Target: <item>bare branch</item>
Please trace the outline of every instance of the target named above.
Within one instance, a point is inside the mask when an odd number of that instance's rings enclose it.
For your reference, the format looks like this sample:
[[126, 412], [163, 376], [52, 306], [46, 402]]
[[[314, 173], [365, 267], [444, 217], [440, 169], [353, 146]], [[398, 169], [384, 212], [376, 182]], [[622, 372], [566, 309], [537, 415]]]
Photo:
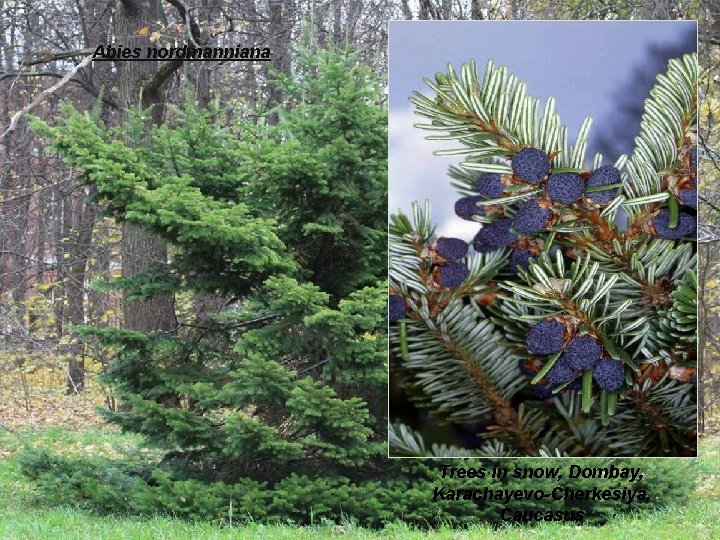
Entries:
[[52, 62], [79, 56], [91, 55], [95, 52], [96, 48], [85, 48], [73, 50], [49, 53], [32, 60], [22, 62], [20, 66], [31, 66], [39, 64]]
[[[65, 74], [63, 73], [51, 72], [13, 72], [9, 73], [0, 73], [0, 81], [11, 78], [20, 78], [43, 77], [62, 78]], [[94, 97], [100, 97], [100, 91], [93, 85], [83, 78], [74, 77], [68, 82], [76, 83]], [[101, 101], [114, 109], [118, 109], [117, 102], [106, 96], [104, 94]]]
[[199, 47], [198, 42], [201, 38], [201, 31], [196, 21], [192, 19], [190, 12], [192, 8], [187, 7], [183, 0], [168, 0], [168, 2], [176, 8], [179, 14], [185, 20], [189, 41], [195, 48]]
[[153, 96], [167, 79], [182, 65], [182, 60], [175, 60], [164, 62], [158, 70], [156, 70], [148, 82], [142, 86], [142, 96]]
[[46, 98], [67, 84], [74, 76], [78, 71], [88, 65], [92, 60], [92, 56], [88, 55], [83, 61], [78, 64], [71, 70], [59, 81], [55, 84], [39, 93], [33, 101], [15, 113], [11, 119], [10, 124], [0, 136], [0, 143], [11, 133], [16, 129], [18, 123], [22, 116], [28, 113], [40, 104]]

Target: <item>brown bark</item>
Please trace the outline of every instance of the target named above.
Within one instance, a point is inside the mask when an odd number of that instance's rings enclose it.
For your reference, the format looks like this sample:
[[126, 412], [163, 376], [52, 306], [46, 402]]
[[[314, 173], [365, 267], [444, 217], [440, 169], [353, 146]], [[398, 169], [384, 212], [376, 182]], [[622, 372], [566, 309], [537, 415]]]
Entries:
[[[87, 202], [85, 197], [76, 196], [71, 206], [73, 209], [71, 219], [73, 229], [71, 233], [73, 240], [69, 250], [70, 258], [70, 265], [66, 282], [66, 306], [64, 316], [65, 321], [72, 325], [81, 325], [85, 323], [85, 282], [88, 259], [91, 251], [92, 234], [96, 216], [96, 209], [94, 204]], [[68, 394], [76, 393], [85, 387], [84, 345], [79, 341], [70, 345], [69, 349], [70, 357], [68, 367]]]
[[705, 372], [708, 351], [706, 345], [708, 338], [707, 329], [710, 315], [705, 297], [706, 291], [704, 286], [707, 282], [713, 270], [713, 261], [716, 250], [713, 243], [701, 243], [699, 247], [698, 281], [700, 285], [698, 297], [698, 342], [697, 359], [698, 411], [698, 433], [702, 434], [705, 430], [705, 415], [707, 406], [705, 393], [706, 379], [710, 374]]
[[[118, 91], [121, 107], [126, 110], [141, 103], [143, 107], [152, 107], [152, 123], [157, 124], [162, 122], [165, 110], [162, 89], [164, 84], [176, 67], [173, 62], [118, 62]], [[165, 17], [160, 0], [124, 0], [118, 3], [115, 19], [115, 34], [118, 39], [122, 36], [122, 44], [132, 49], [136, 47], [144, 48], [150, 45], [146, 37], [137, 34], [140, 29], [151, 26], [157, 21], [165, 22]], [[132, 225], [124, 224], [122, 235], [122, 277], [127, 278], [132, 277], [145, 270], [152, 264], [167, 262], [167, 248], [164, 242]], [[176, 326], [173, 295], [162, 294], [147, 300], [133, 300], [125, 298], [123, 303], [124, 325], [128, 329], [144, 331], [170, 330]]]
[[[160, 294], [146, 300], [134, 300], [125, 298], [123, 308], [125, 328], [147, 332], [173, 330], [177, 325], [174, 310], [174, 299], [172, 294]], [[153, 264], [165, 264], [167, 260], [167, 246], [153, 235], [148, 234], [134, 226], [123, 226], [122, 251], [123, 255], [122, 264], [122, 277], [132, 277], [145, 270]]]
[[413, 18], [412, 12], [409, 6], [408, 0], [402, 0], [401, 6], [403, 18], [405, 20], [412, 20]]
[[344, 33], [343, 18], [342, 14], [343, 10], [343, 4], [342, 0], [335, 0], [333, 8], [334, 9], [333, 16], [333, 41], [336, 46], [342, 46], [345, 38]]

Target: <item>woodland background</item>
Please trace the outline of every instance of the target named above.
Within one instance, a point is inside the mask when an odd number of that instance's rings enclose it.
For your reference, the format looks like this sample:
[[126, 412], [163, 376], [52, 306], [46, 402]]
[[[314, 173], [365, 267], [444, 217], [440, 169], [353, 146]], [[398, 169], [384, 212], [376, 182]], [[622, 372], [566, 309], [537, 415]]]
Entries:
[[[701, 64], [699, 139], [701, 153], [700, 308], [701, 316], [699, 359], [700, 434], [714, 434], [720, 396], [720, 286], [716, 265], [720, 264], [720, 192], [714, 180], [720, 176], [720, 123], [716, 120], [720, 110], [720, 5], [714, 1], [630, 0], [523, 1], [421, 0], [201, 0], [193, 4], [182, 0], [0, 0], [0, 426], [16, 432], [45, 425], [83, 428], [98, 422], [93, 406], [117, 407], [113, 394], [96, 379], [109, 361], [104, 352], [74, 338], [68, 329], [75, 324], [106, 325], [144, 331], [173, 329], [176, 310], [213, 310], [197, 298], [182, 299], [173, 308], [173, 299], [160, 297], [138, 309], [138, 304], [115, 293], [90, 287], [93, 282], [119, 276], [132, 276], [154, 261], [166, 261], [166, 246], [135, 228], [101, 217], [91, 189], [78, 181], [76, 170], [42, 152], [45, 142], [27, 125], [27, 114], [15, 115], [22, 110], [51, 122], [63, 100], [84, 111], [99, 103], [102, 120], [116, 126], [142, 95], [142, 105], [154, 105], [155, 122], [161, 123], [166, 109], [196, 98], [200, 106], [215, 102], [221, 107], [267, 110], [263, 122], [277, 122], [272, 108], [289, 106], [272, 80], [271, 69], [292, 76], [298, 44], [346, 46], [359, 52], [360, 61], [386, 81], [388, 20], [639, 19], [699, 19], [699, 53]], [[213, 46], [269, 46], [273, 53], [273, 64], [230, 62], [196, 63], [119, 63], [101, 62], [75, 67], [100, 44], [111, 42], [112, 35], [126, 47], [196, 42]], [[70, 82], [57, 89], [52, 88], [71, 72]]]

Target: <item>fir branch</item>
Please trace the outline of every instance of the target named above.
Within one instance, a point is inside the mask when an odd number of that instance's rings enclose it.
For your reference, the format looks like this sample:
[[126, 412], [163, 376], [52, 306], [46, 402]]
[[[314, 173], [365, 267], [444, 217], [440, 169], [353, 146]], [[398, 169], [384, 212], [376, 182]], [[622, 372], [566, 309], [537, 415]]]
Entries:
[[694, 385], [676, 383], [665, 375], [658, 383], [650, 379], [641, 384], [636, 384], [628, 393], [630, 399], [618, 403], [618, 413], [610, 420], [610, 424], [603, 434], [618, 455], [666, 455], [670, 456], [693, 455], [696, 435], [695, 422], [696, 417], [695, 392]]
[[696, 54], [688, 54], [679, 59], [670, 59], [667, 72], [658, 76], [658, 80], [645, 104], [640, 133], [636, 139], [636, 148], [627, 164], [627, 174], [633, 180], [625, 184], [629, 199], [623, 204], [633, 219], [638, 219], [645, 213], [667, 198], [667, 194], [678, 180], [692, 173], [689, 169], [689, 152], [696, 143], [697, 77], [698, 71]]
[[[462, 298], [494, 275], [502, 259], [477, 255], [471, 267], [475, 268], [462, 287], [454, 290], [433, 292], [434, 287], [424, 255], [428, 248], [420, 239], [430, 240], [427, 214], [414, 205], [415, 231], [408, 231], [406, 227], [411, 222], [403, 217], [394, 217], [390, 240], [391, 264], [391, 290], [404, 292], [411, 307], [407, 329], [407, 354], [401, 354], [403, 367], [411, 372], [414, 379], [430, 402], [444, 402], [440, 410], [449, 413], [448, 418], [469, 422], [490, 413], [497, 425], [495, 431], [496, 436], [511, 436], [526, 453], [536, 454], [539, 449], [525, 430], [517, 411], [513, 407], [509, 399], [522, 383], [517, 372], [517, 359], [499, 343], [500, 338], [489, 321], [478, 320], [482, 315], [477, 306], [463, 304]], [[400, 346], [398, 336], [391, 332], [391, 341], [397, 351]], [[423, 291], [423, 296], [416, 299], [411, 291]], [[406, 277], [412, 275], [409, 286]], [[409, 257], [409, 249], [415, 252]]]
[[[432, 275], [434, 234], [424, 213], [424, 225], [414, 230], [409, 220], [398, 218], [404, 227], [391, 227], [391, 290], [404, 298], [409, 311], [403, 319], [399, 351], [408, 386], [420, 393], [413, 397], [456, 422], [478, 420], [477, 416], [457, 414], [458, 396], [469, 399], [460, 386], [470, 377], [481, 414], [492, 412], [495, 425], [485, 427], [483, 436], [497, 436], [505, 451], [537, 455], [678, 455], [692, 450], [693, 444], [682, 439], [692, 431], [694, 349], [696, 248], [682, 236], [695, 221], [679, 204], [690, 206], [697, 179], [695, 159], [696, 56], [672, 61], [648, 99], [636, 151], [601, 169], [602, 155], [594, 156], [592, 172], [585, 169], [584, 157], [590, 121], [586, 121], [574, 146], [567, 145], [567, 130], [560, 124], [552, 97], [538, 118], [538, 102], [527, 96], [524, 84], [490, 61], [480, 84], [474, 63], [464, 65], [459, 77], [452, 68], [428, 82], [434, 96], [413, 95], [416, 113], [431, 120], [417, 126], [433, 132], [429, 139], [457, 140], [463, 147], [437, 153], [464, 156], [462, 163], [449, 169], [452, 184], [462, 196], [476, 196], [482, 211], [461, 216], [485, 224], [505, 220], [476, 237], [476, 250], [496, 249], [489, 254], [469, 254], [465, 259], [472, 270], [464, 284], [449, 290], [438, 287]], [[501, 346], [522, 364], [497, 367], [499, 357], [483, 358], [466, 335], [479, 328], [486, 336], [501, 335]], [[581, 363], [552, 367], [569, 350], [569, 341], [588, 334], [595, 339], [598, 357], [590, 368], [580, 368]], [[563, 341], [559, 349], [535, 359], [528, 340], [529, 325], [546, 320], [548, 336]], [[642, 420], [650, 421], [656, 433], [629, 437], [624, 428], [629, 423], [642, 432]], [[568, 191], [552, 182], [554, 174], [568, 173]], [[618, 225], [621, 209], [630, 216], [629, 227]], [[527, 383], [534, 383], [535, 399], [526, 399]], [[562, 336], [552, 329], [554, 321], [566, 325]], [[502, 268], [510, 249], [512, 267]], [[514, 389], [511, 407], [506, 394], [508, 388]], [[614, 188], [610, 196], [597, 195]]]
[[397, 423], [390, 423], [388, 426], [388, 440], [390, 451], [393, 456], [414, 457], [476, 457], [481, 454], [457, 446], [433, 443], [429, 449], [422, 435], [405, 424]]
[[475, 62], [463, 65], [459, 78], [450, 64], [447, 73], [436, 75], [435, 81], [423, 79], [436, 95], [432, 99], [416, 91], [410, 101], [414, 104], [416, 114], [431, 119], [430, 124], [416, 124], [416, 127], [433, 131], [444, 131], [446, 135], [430, 135], [427, 139], [438, 140], [456, 139], [467, 148], [454, 151], [468, 154], [468, 158], [460, 166], [472, 168], [476, 165], [482, 170], [493, 172], [509, 172], [509, 166], [499, 167], [502, 162], [493, 158], [507, 158], [526, 146], [534, 146], [542, 149], [555, 157], [554, 166], [558, 168], [582, 168], [591, 121], [589, 117], [583, 122], [575, 145], [567, 146], [567, 128], [562, 124], [556, 111], [553, 97], [547, 100], [542, 117], [538, 119], [538, 100], [528, 95], [526, 85], [514, 75], [508, 75], [505, 66], [496, 67], [491, 59], [486, 66], [482, 83], [480, 83]]

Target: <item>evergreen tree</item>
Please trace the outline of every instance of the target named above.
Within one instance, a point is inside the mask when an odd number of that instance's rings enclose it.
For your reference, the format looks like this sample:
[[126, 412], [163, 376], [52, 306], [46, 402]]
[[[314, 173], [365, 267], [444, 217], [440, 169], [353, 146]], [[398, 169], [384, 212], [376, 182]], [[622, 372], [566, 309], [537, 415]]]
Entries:
[[192, 106], [174, 113], [172, 124], [147, 128], [148, 111], [137, 113], [119, 129], [107, 129], [94, 114], [81, 114], [67, 106], [53, 127], [36, 122], [36, 128], [52, 140], [52, 147], [94, 187], [108, 215], [160, 237], [171, 246], [171, 262], [103, 286], [124, 288], [131, 298], [147, 298], [160, 292], [210, 294], [226, 298], [226, 308], [201, 318], [185, 316], [174, 331], [146, 333], [114, 328], [78, 328], [81, 335], [96, 338], [117, 352], [103, 378], [129, 410], [102, 413], [111, 422], [139, 434], [163, 452], [162, 469], [167, 479], [269, 485], [284, 481], [321, 485], [331, 475], [339, 484], [361, 476], [386, 454], [386, 281], [385, 243], [387, 216], [385, 207], [386, 115], [377, 103], [378, 87], [369, 70], [359, 67], [352, 55], [334, 52], [303, 55], [298, 82], [287, 86], [304, 97], [272, 127], [257, 126], [244, 121], [223, 122], [221, 111], [203, 111]]
[[[459, 167], [450, 167], [450, 176], [462, 197], [454, 207], [458, 216], [482, 223], [470, 250], [462, 240], [437, 238], [427, 207], [414, 206], [412, 220], [403, 214], [391, 216], [391, 303], [397, 304], [391, 336], [395, 377], [417, 406], [432, 410], [442, 421], [468, 427], [485, 443], [475, 451], [456, 440], [434, 440], [457, 445], [443, 452], [490, 456], [542, 454], [652, 456], [694, 455], [696, 451], [696, 144], [697, 70], [695, 54], [672, 60], [647, 99], [635, 151], [608, 166], [598, 154], [589, 170], [584, 157], [590, 118], [585, 121], [574, 144], [570, 146], [551, 97], [538, 118], [538, 101], [527, 95], [525, 84], [490, 61], [480, 81], [474, 64], [464, 65], [459, 76], [450, 68], [427, 82], [435, 94], [427, 97], [417, 92], [411, 100], [436, 138], [458, 140], [464, 148], [440, 153], [466, 155]], [[439, 455], [403, 422], [402, 412], [395, 413], [392, 431], [393, 453]]]

